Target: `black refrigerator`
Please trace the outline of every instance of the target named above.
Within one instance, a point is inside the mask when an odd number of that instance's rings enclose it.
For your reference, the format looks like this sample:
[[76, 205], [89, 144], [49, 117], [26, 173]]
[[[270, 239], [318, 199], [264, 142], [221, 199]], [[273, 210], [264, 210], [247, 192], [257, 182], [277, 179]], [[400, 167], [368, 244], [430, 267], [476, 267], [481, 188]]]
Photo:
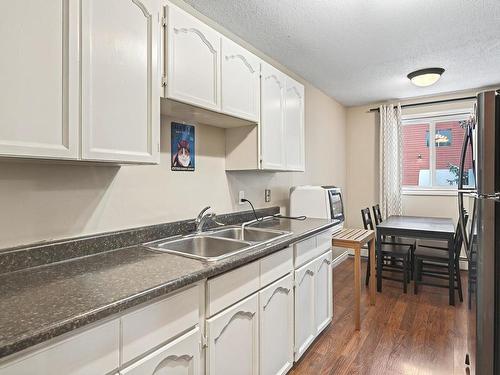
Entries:
[[[468, 332], [467, 351], [464, 355], [464, 366], [467, 373], [479, 375], [500, 375], [500, 94], [494, 90], [478, 93], [474, 114], [466, 126], [464, 142], [461, 156], [458, 199], [460, 223], [469, 269], [467, 290]], [[468, 213], [470, 218], [466, 226], [464, 216]]]

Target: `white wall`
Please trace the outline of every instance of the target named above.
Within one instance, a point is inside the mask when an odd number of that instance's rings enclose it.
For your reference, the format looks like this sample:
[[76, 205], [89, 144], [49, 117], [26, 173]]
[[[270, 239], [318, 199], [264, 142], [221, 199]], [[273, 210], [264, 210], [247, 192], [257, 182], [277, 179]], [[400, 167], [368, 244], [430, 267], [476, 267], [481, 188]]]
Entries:
[[[369, 112], [370, 108], [377, 108], [381, 104], [376, 104], [348, 108], [347, 113], [347, 203], [346, 208], [347, 226], [362, 226], [360, 210], [366, 207], [370, 207], [379, 202], [379, 165], [378, 161], [379, 151], [379, 123], [378, 112]], [[458, 216], [457, 200], [456, 196], [444, 195], [403, 195], [403, 214], [408, 215], [442, 217], [452, 217], [456, 223]], [[472, 108], [472, 101], [467, 101], [427, 106], [422, 106], [403, 109], [403, 114], [425, 113], [467, 108]], [[401, 104], [406, 104], [460, 97], [474, 96], [477, 90], [454, 94], [401, 101]]]
[[[102, 166], [48, 162], [0, 160], [0, 248], [42, 241], [103, 232], [196, 217], [201, 208], [210, 204], [216, 212], [222, 213], [249, 208], [237, 204], [238, 190], [245, 190], [246, 197], [254, 202], [256, 207], [279, 205], [285, 211], [288, 205], [288, 193], [291, 186], [297, 184], [332, 184], [345, 187], [346, 125], [346, 109], [334, 100], [296, 75], [245, 43], [253, 52], [305, 84], [306, 173], [225, 172], [225, 130], [196, 123], [196, 172], [170, 172], [170, 122], [175, 119], [163, 117], [161, 129], [161, 164], [156, 166]], [[267, 187], [272, 189], [272, 201], [264, 204], [264, 191]], [[227, 31], [217, 26], [219, 31], [234, 39], [240, 40]]]

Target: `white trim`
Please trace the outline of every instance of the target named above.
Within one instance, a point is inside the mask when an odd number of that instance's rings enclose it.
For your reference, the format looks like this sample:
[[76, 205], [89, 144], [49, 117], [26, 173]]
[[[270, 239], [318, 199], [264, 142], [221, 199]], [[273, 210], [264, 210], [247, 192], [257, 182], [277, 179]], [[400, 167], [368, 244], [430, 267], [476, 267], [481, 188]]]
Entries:
[[432, 195], [439, 196], [457, 196], [458, 192], [456, 188], [429, 188], [409, 187], [402, 187], [402, 195], [411, 195], [428, 196]]
[[349, 253], [349, 251], [345, 251], [345, 252], [338, 256], [332, 260], [332, 266], [331, 264], [332, 269], [337, 267], [338, 266], [347, 259], [348, 259]]
[[409, 120], [415, 120], [425, 118], [425, 119], [429, 118], [438, 117], [452, 116], [469, 115], [472, 113], [472, 108], [465, 108], [461, 109], [441, 111], [429, 112], [414, 114], [410, 114], [402, 115], [402, 121]]

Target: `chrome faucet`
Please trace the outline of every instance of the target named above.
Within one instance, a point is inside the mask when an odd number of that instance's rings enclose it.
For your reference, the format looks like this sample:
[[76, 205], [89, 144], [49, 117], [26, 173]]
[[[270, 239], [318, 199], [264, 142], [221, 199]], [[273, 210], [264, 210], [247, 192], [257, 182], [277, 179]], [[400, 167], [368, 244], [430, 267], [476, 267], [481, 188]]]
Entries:
[[203, 208], [195, 220], [196, 228], [196, 233], [200, 233], [203, 232], [204, 227], [207, 222], [212, 221], [216, 223], [218, 225], [225, 225], [221, 223], [220, 223], [215, 220], [216, 216], [216, 214], [214, 213], [210, 213], [204, 214], [212, 207], [208, 206], [204, 208]]

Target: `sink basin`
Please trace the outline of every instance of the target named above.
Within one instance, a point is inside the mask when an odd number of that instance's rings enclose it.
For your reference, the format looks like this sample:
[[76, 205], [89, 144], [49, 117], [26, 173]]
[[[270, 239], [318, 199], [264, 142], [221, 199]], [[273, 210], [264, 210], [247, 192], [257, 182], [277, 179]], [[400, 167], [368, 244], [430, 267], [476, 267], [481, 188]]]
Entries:
[[244, 229], [240, 227], [235, 227], [231, 228], [223, 229], [214, 231], [212, 235], [216, 237], [227, 238], [243, 241], [258, 242], [262, 242], [269, 241], [278, 237], [283, 236], [287, 234], [287, 232], [280, 231], [250, 228], [247, 227]]
[[174, 253], [185, 256], [205, 260], [218, 260], [249, 248], [253, 244], [243, 241], [239, 241], [223, 238], [219, 238], [203, 235], [196, 235], [193, 236], [167, 241], [147, 244], [145, 245], [156, 250]]

